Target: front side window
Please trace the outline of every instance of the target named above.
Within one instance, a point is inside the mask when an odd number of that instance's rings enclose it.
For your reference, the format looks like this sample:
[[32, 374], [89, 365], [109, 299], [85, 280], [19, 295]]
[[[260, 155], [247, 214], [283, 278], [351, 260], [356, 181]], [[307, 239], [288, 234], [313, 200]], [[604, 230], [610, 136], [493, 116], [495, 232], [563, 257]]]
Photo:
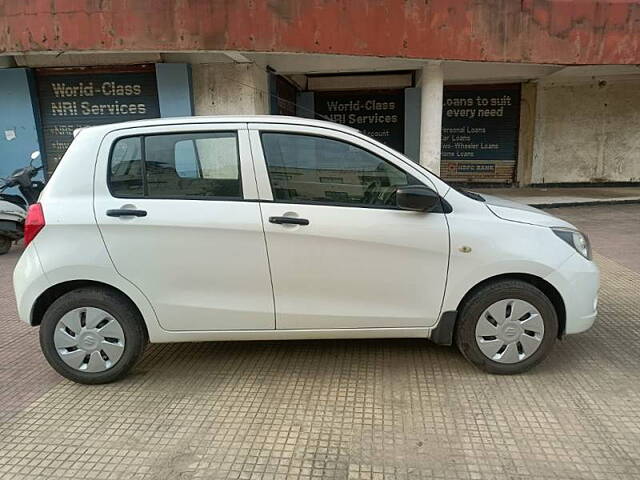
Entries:
[[109, 174], [109, 181], [112, 193], [117, 196], [144, 196], [150, 198], [208, 198], [231, 199], [242, 198], [242, 193], [237, 136], [235, 132], [161, 134], [121, 139], [116, 142], [112, 151]]
[[341, 141], [318, 136], [281, 133], [263, 133], [261, 137], [272, 189], [275, 201], [297, 203], [315, 203], [369, 207], [374, 206], [393, 208], [395, 204], [395, 191], [401, 186], [421, 184], [417, 179], [383, 159], [357, 146]]

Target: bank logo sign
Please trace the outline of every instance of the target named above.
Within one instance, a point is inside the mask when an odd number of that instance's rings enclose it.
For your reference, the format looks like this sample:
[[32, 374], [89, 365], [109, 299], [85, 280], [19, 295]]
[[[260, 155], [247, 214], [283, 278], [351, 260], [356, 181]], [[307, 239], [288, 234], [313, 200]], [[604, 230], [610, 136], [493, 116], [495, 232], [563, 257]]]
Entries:
[[73, 139], [73, 131], [77, 128], [160, 116], [157, 95], [157, 88], [154, 70], [149, 67], [148, 71], [117, 73], [67, 73], [55, 71], [51, 73], [39, 73], [37, 77], [40, 109], [44, 140], [45, 156], [48, 172], [52, 173]]

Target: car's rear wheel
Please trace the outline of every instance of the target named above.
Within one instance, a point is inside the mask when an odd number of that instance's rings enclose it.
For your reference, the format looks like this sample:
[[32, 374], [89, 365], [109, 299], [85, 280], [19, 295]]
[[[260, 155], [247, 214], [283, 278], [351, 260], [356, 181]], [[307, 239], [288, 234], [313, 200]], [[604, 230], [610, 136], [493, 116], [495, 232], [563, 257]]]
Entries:
[[553, 347], [558, 331], [558, 319], [554, 306], [545, 294], [533, 285], [520, 280], [502, 280], [485, 286], [474, 293], [463, 305], [456, 329], [456, 344], [464, 356], [474, 364], [488, 372], [499, 374], [512, 374], [524, 372], [544, 360]]
[[125, 376], [142, 355], [147, 342], [147, 335], [139, 314], [128, 299], [116, 292], [105, 289], [92, 287], [75, 290], [60, 297], [48, 308], [43, 317], [40, 329], [40, 342], [44, 355], [52, 367], [63, 376], [78, 383], [99, 384], [115, 381]]

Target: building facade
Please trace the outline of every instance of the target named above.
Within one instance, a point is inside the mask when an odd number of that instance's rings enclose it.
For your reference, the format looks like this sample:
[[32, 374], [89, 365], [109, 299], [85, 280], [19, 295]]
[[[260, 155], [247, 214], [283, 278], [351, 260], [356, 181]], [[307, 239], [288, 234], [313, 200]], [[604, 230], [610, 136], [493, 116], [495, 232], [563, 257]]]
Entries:
[[72, 139], [74, 129], [85, 126], [154, 117], [226, 114], [275, 114], [319, 118], [349, 125], [392, 147], [452, 182], [503, 185], [537, 185], [640, 182], [640, 3], [631, 1], [435, 0], [217, 0], [50, 0], [0, 1], [0, 177], [25, 164], [31, 151], [41, 149], [50, 176]]

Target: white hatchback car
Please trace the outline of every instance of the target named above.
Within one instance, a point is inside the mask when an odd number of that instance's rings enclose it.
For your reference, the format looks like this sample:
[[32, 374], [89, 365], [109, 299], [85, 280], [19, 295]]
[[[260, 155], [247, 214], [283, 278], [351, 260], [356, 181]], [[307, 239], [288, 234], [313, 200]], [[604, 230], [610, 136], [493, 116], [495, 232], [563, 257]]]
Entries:
[[352, 129], [331, 123], [279, 116], [201, 117], [140, 121], [86, 128], [77, 135], [35, 206], [30, 207], [25, 229], [25, 250], [13, 274], [20, 319], [40, 328], [41, 347], [49, 363], [62, 375], [80, 383], [104, 383], [123, 377], [140, 357], [147, 342], [291, 339], [413, 337], [448, 345], [455, 343], [468, 360], [491, 373], [522, 373], [546, 357], [558, 337], [587, 330], [595, 320], [599, 279], [586, 236], [567, 223], [533, 208], [452, 188], [439, 178], [402, 155]]

